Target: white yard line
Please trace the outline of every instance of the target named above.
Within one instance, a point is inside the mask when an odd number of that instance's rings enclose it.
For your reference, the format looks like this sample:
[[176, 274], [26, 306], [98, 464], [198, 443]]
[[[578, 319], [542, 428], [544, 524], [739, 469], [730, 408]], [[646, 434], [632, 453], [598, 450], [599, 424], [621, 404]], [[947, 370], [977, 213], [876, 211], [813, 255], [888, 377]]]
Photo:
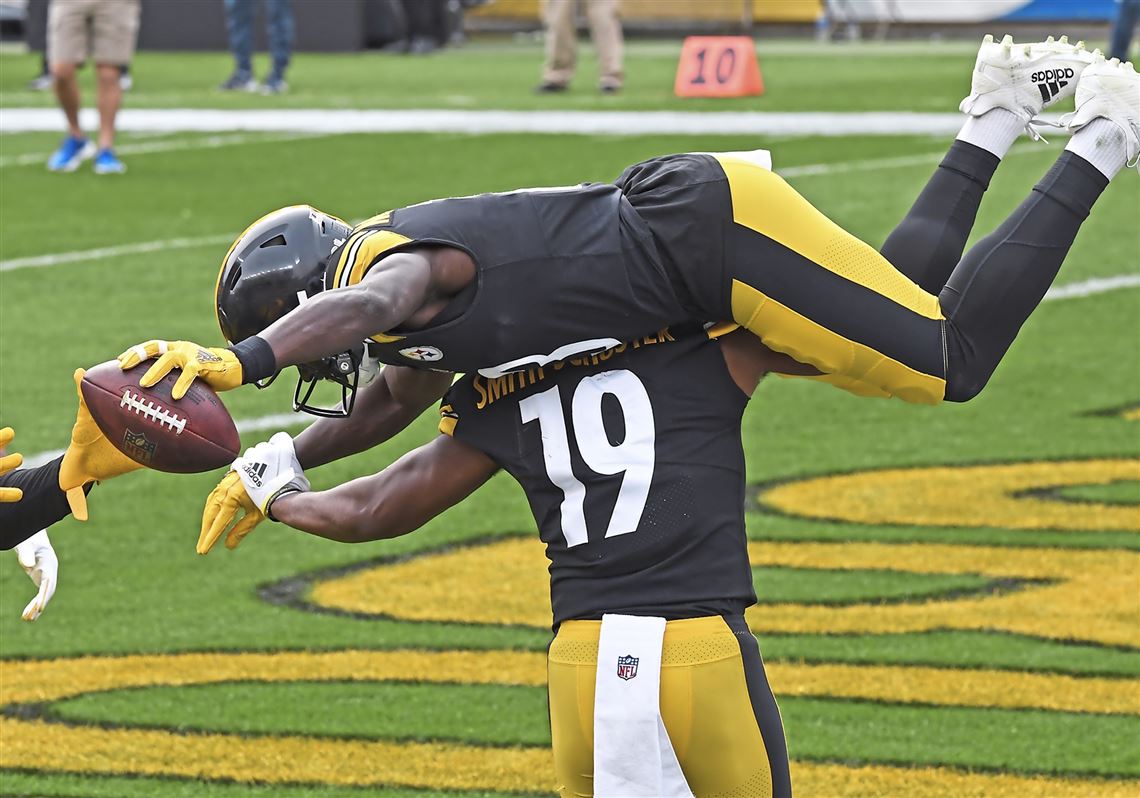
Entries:
[[215, 234], [215, 235], [187, 238], [178, 238], [67, 252], [54, 253], [0, 261], [0, 272], [10, 271], [20, 269], [45, 267], [139, 254], [233, 243], [233, 234]]
[[[240, 433], [265, 431], [271, 429], [275, 431], [300, 425], [308, 425], [315, 419], [311, 416], [300, 413], [279, 413], [243, 420], [236, 421], [236, 427]], [[58, 449], [38, 453], [24, 458], [24, 468], [34, 468], [47, 463], [64, 454], [65, 449]]]
[[1126, 274], [1107, 277], [1091, 278], [1080, 282], [1059, 286], [1054, 286], [1047, 291], [1043, 301], [1051, 301], [1086, 297], [1115, 291], [1130, 288], [1140, 287], [1140, 274]]
[[[327, 134], [295, 133], [270, 135], [254, 133], [239, 133], [241, 134], [203, 136], [190, 139], [169, 139], [123, 144], [115, 148], [118, 154], [132, 156], [146, 154], [218, 148], [251, 143], [289, 141]], [[10, 156], [0, 157], [0, 168], [45, 164], [51, 152], [36, 152]]]
[[[129, 255], [232, 243], [233, 233], [143, 242], [83, 250], [39, 255], [0, 261], [0, 272], [29, 268], [46, 267]], [[938, 152], [855, 161], [808, 164], [776, 170], [786, 178], [810, 177], [851, 172], [895, 168], [902, 168], [939, 162], [945, 153], [945, 149]], [[1007, 156], [1034, 152], [1033, 147], [1014, 148]]]
[[[372, 133], [433, 132], [477, 134], [508, 133], [614, 135], [651, 135], [674, 134], [700, 135], [833, 136], [868, 135], [951, 135], [962, 126], [961, 113], [877, 112], [805, 112], [587, 111], [419, 110], [282, 109], [278, 110], [164, 109], [125, 109], [116, 120], [118, 128], [125, 131], [233, 132], [244, 131], [324, 133]], [[0, 133], [59, 131], [59, 111], [49, 108], [0, 108]], [[84, 124], [95, 122], [94, 109], [86, 109], [92, 116], [80, 118]]]
[[[1046, 294], [1043, 301], [1054, 301], [1086, 297], [1124, 289], [1140, 287], [1140, 273], [1107, 277], [1090, 278], [1086, 280], [1061, 286], [1054, 286]], [[235, 422], [238, 429], [241, 433], [283, 429], [311, 423], [312, 417], [299, 413], [277, 413]], [[59, 449], [38, 453], [25, 457], [24, 467], [33, 468], [44, 464], [62, 455], [65, 450]]]
[[[822, 163], [793, 166], [785, 168], [775, 168], [777, 173], [786, 178], [796, 178], [822, 176], [855, 172], [908, 167], [926, 165], [939, 162], [946, 156], [946, 148], [940, 150], [919, 154], [872, 159]], [[1016, 146], [1007, 153], [1005, 157], [1038, 153], [1050, 153], [1048, 149], [1028, 145]]]

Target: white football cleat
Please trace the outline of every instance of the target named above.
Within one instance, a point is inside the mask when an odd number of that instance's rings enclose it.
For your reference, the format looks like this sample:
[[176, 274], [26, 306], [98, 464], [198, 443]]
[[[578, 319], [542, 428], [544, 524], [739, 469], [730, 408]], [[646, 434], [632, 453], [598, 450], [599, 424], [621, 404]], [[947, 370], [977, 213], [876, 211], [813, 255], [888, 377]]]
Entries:
[[960, 111], [976, 117], [996, 108], [1008, 110], [1022, 119], [1030, 136], [1035, 139], [1041, 138], [1031, 123], [1050, 124], [1037, 118], [1042, 110], [1074, 94], [1081, 74], [1092, 59], [1092, 54], [1085, 49], [1084, 43], [1070, 44], [1066, 35], [1055, 41], [1052, 36], [1043, 42], [1016, 45], [1008, 34], [996, 44], [991, 35], [986, 35], [979, 50], [972, 78], [971, 93], [960, 104]]
[[1076, 110], [1064, 118], [1070, 130], [1075, 131], [1097, 118], [1104, 118], [1120, 127], [1124, 132], [1127, 155], [1127, 165], [1140, 167], [1140, 75], [1135, 70], [1131, 62], [1122, 63], [1117, 59], [1105, 60], [1098, 50], [1093, 63], [1083, 72], [1076, 90]]

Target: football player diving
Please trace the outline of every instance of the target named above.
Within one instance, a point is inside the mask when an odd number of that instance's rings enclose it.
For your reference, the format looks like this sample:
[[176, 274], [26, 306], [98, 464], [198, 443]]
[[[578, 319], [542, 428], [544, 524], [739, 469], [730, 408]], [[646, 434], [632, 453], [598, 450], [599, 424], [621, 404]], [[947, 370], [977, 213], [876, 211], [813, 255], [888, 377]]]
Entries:
[[[281, 209], [257, 221], [240, 236], [225, 258], [217, 287], [217, 311], [229, 348], [153, 340], [131, 348], [119, 358], [124, 369], [158, 356], [140, 382], [149, 387], [174, 368], [183, 370], [173, 396], [180, 397], [196, 377], [220, 391], [269, 380], [287, 365], [300, 367], [295, 406], [320, 413], [351, 414], [365, 352], [390, 365], [495, 376], [601, 350], [663, 328], [695, 321], [734, 320], [769, 346], [819, 370], [823, 379], [861, 394], [899, 397], [912, 403], [965, 402], [981, 391], [1022, 325], [1049, 288], [1085, 217], [1112, 177], [1140, 153], [1140, 76], [1128, 65], [1062, 40], [1020, 45], [987, 37], [979, 51], [963, 128], [899, 232], [877, 251], [831, 222], [769, 169], [759, 153], [693, 153], [656, 158], [627, 168], [615, 183], [534, 189], [431, 201], [383, 213], [355, 227], [306, 206]], [[1074, 135], [1054, 165], [1004, 223], [960, 257], [980, 196], [1007, 150], [1023, 129], [1032, 132], [1042, 109], [1075, 94], [1078, 106], [1067, 122]], [[953, 259], [954, 267], [946, 280], [904, 275], [896, 265], [909, 248], [928, 250], [932, 260]], [[446, 376], [405, 385], [392, 374], [391, 394], [422, 404], [447, 390]], [[344, 400], [334, 412], [309, 406], [312, 384], [321, 377], [342, 383]], [[1064, 85], [1041, 78], [1060, 72], [1074, 77]]]

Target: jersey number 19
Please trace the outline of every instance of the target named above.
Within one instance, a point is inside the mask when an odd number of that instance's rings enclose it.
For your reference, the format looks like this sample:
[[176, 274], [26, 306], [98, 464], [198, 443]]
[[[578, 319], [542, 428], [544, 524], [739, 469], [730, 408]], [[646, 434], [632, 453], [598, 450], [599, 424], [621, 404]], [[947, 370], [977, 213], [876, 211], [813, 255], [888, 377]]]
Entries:
[[[637, 529], [647, 500], [653, 474], [655, 455], [655, 430], [651, 402], [643, 383], [632, 371], [613, 370], [583, 378], [576, 387], [571, 402], [571, 424], [566, 420], [558, 385], [519, 402], [522, 423], [539, 421], [545, 468], [550, 481], [562, 491], [561, 514], [562, 531], [568, 548], [587, 543], [588, 535], [584, 508], [586, 488], [573, 473], [568, 431], [572, 425], [578, 449], [587, 467], [602, 475], [624, 474], [615, 505], [605, 533], [606, 538], [629, 533]], [[616, 399], [622, 411], [625, 432], [623, 440], [617, 445], [611, 444], [603, 423], [602, 402], [607, 393]]]

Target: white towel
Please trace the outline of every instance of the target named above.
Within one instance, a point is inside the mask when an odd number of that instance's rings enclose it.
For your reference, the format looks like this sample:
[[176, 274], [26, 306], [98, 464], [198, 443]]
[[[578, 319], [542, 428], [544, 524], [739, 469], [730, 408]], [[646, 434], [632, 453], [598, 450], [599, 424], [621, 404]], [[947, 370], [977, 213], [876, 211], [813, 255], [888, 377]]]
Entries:
[[660, 678], [662, 643], [666, 622], [664, 618], [617, 615], [603, 615], [598, 652], [594, 717], [594, 798], [693, 798], [678, 761], [660, 714]]
[[748, 162], [770, 171], [772, 168], [772, 159], [770, 151], [763, 149], [758, 149], [750, 151], [710, 152], [694, 153], [697, 154], [705, 154], [713, 156], [722, 156], [729, 157]]

